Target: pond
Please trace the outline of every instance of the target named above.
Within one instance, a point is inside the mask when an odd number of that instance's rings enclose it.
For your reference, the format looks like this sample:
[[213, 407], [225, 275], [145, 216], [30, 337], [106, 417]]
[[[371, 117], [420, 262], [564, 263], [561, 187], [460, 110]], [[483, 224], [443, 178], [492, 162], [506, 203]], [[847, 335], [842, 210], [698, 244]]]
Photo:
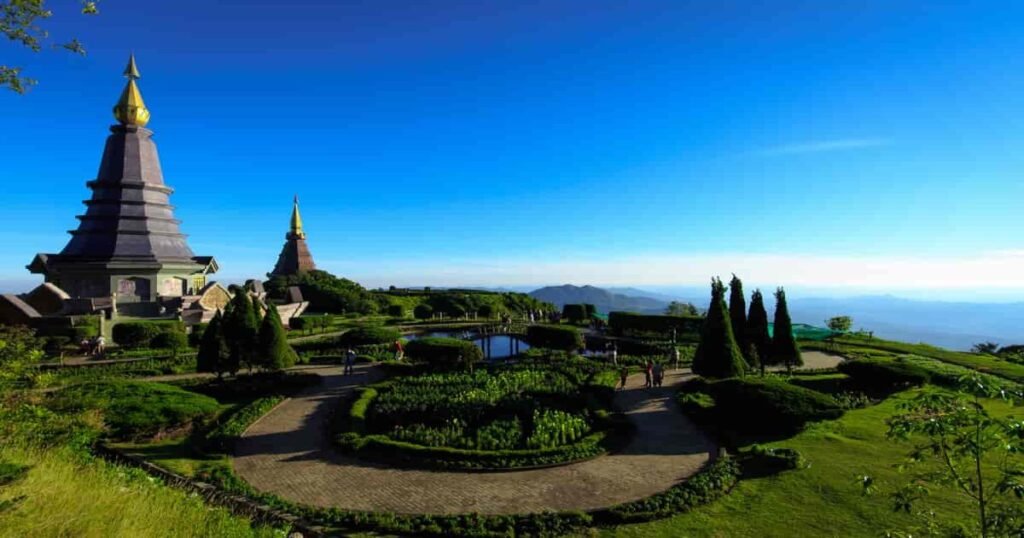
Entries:
[[523, 340], [514, 336], [506, 335], [494, 335], [478, 336], [476, 332], [468, 331], [449, 330], [451, 331], [433, 331], [403, 335], [404, 338], [410, 341], [420, 338], [429, 337], [436, 337], [466, 339], [473, 339], [475, 344], [482, 350], [486, 359], [491, 360], [505, 359], [528, 350], [530, 346]]

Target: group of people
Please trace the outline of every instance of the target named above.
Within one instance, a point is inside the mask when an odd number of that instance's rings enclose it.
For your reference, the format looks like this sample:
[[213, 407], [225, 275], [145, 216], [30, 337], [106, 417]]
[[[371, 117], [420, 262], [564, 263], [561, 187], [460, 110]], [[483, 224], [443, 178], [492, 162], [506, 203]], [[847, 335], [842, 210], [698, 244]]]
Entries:
[[100, 335], [92, 338], [83, 338], [79, 343], [79, 350], [83, 355], [96, 356], [100, 356], [104, 354], [105, 350], [106, 341], [104, 336]]
[[[664, 366], [660, 363], [656, 363], [652, 361], [648, 361], [644, 367], [645, 379], [645, 388], [662, 387], [665, 375], [665, 371]], [[629, 368], [624, 366], [620, 369], [620, 381], [619, 390], [625, 389], [629, 374]]]

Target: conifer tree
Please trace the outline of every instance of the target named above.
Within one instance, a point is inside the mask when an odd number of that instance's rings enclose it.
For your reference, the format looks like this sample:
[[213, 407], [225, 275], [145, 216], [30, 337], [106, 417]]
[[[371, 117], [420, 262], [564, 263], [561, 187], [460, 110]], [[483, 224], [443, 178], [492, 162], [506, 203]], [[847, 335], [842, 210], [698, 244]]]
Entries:
[[772, 346], [772, 363], [786, 365], [787, 371], [792, 371], [793, 367], [803, 365], [801, 354], [792, 330], [792, 324], [788, 310], [784, 289], [780, 286], [775, 293], [776, 305], [774, 320]]
[[218, 310], [204, 331], [197, 354], [197, 372], [205, 372], [216, 373], [218, 378], [222, 378], [224, 373], [237, 371], [237, 366], [232, 370], [230, 366], [228, 349], [223, 334], [222, 313]]
[[260, 366], [266, 370], [278, 371], [293, 366], [297, 358], [296, 353], [288, 343], [285, 334], [278, 311], [273, 304], [268, 304], [266, 311], [259, 329], [259, 339], [258, 354]]
[[224, 336], [229, 350], [231, 362], [237, 366], [246, 366], [251, 371], [256, 364], [255, 352], [258, 344], [258, 338], [259, 320], [248, 294], [242, 288], [234, 287], [235, 293], [228, 306], [223, 321]]
[[753, 350], [758, 360], [761, 375], [765, 375], [765, 366], [771, 364], [771, 340], [768, 330], [768, 320], [762, 294], [759, 290], [755, 289], [752, 295], [746, 326], [745, 335], [748, 350]]
[[710, 378], [722, 378], [742, 376], [745, 370], [745, 361], [736, 343], [724, 298], [725, 288], [720, 279], [716, 278], [712, 280], [712, 297], [701, 332], [701, 336], [693, 362], [693, 373]]
[[743, 292], [742, 282], [734, 273], [729, 286], [730, 293], [729, 304], [729, 315], [734, 336], [744, 358], [749, 366], [754, 367], [749, 351], [746, 338], [746, 307], [745, 298]]

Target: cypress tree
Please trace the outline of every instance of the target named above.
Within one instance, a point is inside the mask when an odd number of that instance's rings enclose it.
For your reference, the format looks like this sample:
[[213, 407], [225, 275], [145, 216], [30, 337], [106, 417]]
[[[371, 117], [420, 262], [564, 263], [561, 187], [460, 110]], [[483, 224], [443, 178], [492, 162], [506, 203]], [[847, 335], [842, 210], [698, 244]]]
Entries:
[[802, 366], [803, 363], [800, 350], [794, 337], [784, 289], [780, 286], [775, 293], [776, 301], [773, 332], [772, 349], [773, 364], [786, 364], [787, 371], [791, 371], [794, 366]]
[[231, 363], [237, 368], [243, 365], [252, 370], [256, 361], [255, 353], [258, 343], [259, 320], [248, 294], [242, 288], [234, 287], [235, 293], [226, 311], [223, 322], [225, 339], [228, 346]]
[[729, 306], [729, 315], [734, 336], [744, 358], [750, 367], [755, 367], [753, 360], [749, 353], [748, 344], [746, 337], [746, 309], [745, 298], [743, 292], [742, 282], [734, 273], [729, 286], [730, 291]]
[[745, 370], [745, 362], [736, 343], [724, 298], [725, 288], [720, 279], [716, 278], [712, 280], [712, 298], [701, 331], [701, 336], [693, 362], [693, 373], [710, 378], [722, 378], [742, 376]]
[[259, 363], [264, 369], [278, 371], [293, 366], [297, 358], [296, 353], [288, 343], [285, 334], [278, 311], [273, 304], [268, 304], [267, 309], [259, 329], [259, 345], [258, 349]]
[[768, 320], [761, 290], [755, 290], [752, 295], [746, 327], [746, 335], [747, 349], [753, 351], [758, 359], [761, 376], [765, 374], [765, 366], [771, 363], [771, 340], [768, 330]]
[[222, 378], [224, 373], [230, 371], [228, 360], [229, 353], [224, 339], [221, 312], [218, 310], [203, 333], [197, 355], [197, 371], [216, 373], [218, 378]]

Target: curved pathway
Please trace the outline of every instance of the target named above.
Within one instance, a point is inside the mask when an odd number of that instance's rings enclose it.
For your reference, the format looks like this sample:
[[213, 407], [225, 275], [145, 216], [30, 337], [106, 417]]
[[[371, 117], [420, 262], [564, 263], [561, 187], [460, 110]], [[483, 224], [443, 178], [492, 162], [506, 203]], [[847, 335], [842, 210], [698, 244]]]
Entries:
[[325, 382], [287, 400], [252, 425], [238, 442], [233, 463], [235, 471], [257, 489], [274, 493], [289, 500], [312, 505], [358, 510], [432, 514], [469, 513], [503, 514], [569, 510], [590, 510], [639, 499], [664, 490], [697, 472], [717, 451], [717, 446], [679, 411], [672, 397], [675, 385], [685, 378], [680, 372], [667, 372], [665, 388], [642, 389], [642, 376], [630, 376], [626, 391], [618, 391], [615, 404], [636, 423], [637, 433], [623, 452], [579, 463], [545, 469], [488, 473], [446, 472], [398, 469], [365, 462], [339, 454], [331, 446], [326, 423], [340, 396], [381, 377], [373, 366], [360, 366], [354, 376], [342, 377], [340, 368], [319, 370]]

